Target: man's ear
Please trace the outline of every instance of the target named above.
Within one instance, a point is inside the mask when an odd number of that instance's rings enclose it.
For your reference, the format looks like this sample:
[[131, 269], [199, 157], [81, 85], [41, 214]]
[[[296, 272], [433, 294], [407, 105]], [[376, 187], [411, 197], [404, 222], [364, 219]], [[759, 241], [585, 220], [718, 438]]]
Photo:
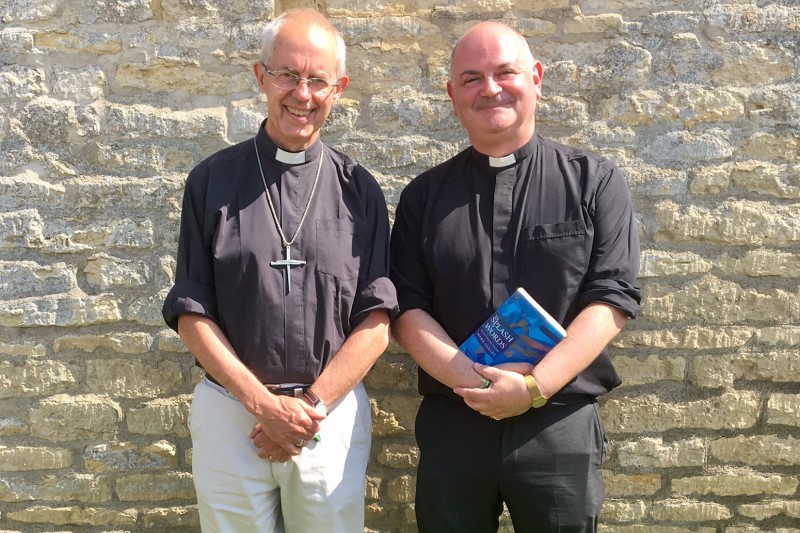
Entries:
[[253, 71], [258, 85], [261, 92], [266, 92], [265, 87], [267, 81], [265, 78], [267, 74], [266, 72], [266, 68], [261, 61], [258, 61], [253, 64]]
[[348, 85], [349, 83], [349, 78], [346, 74], [339, 79], [339, 80], [337, 85], [334, 90], [334, 100], [337, 100]]
[[543, 70], [543, 66], [541, 62], [536, 60], [533, 66], [532, 72], [537, 98], [542, 98], [542, 88]]
[[457, 112], [454, 100], [454, 93], [453, 89], [452, 82], [453, 81], [449, 80], [447, 82], [447, 93], [451, 101], [452, 106], [454, 115], [457, 116]]

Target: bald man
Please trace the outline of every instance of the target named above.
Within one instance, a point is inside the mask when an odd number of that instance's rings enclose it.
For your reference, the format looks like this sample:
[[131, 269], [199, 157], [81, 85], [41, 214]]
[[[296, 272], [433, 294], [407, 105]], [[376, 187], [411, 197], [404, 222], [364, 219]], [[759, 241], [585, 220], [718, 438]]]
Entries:
[[166, 323], [176, 330], [207, 375], [195, 388], [189, 424], [193, 443], [192, 468], [203, 532], [363, 532], [365, 475], [371, 442], [371, 411], [361, 380], [388, 344], [390, 318], [396, 311], [396, 294], [388, 275], [389, 222], [383, 193], [373, 176], [350, 158], [322, 144], [319, 131], [348, 82], [345, 72], [345, 45], [339, 32], [314, 10], [292, 10], [265, 26], [261, 59], [253, 65], [256, 80], [268, 103], [268, 115], [255, 137], [214, 154], [190, 171], [184, 194], [175, 283], [162, 308]]
[[[594, 532], [605, 493], [600, 469], [607, 451], [596, 399], [621, 383], [605, 347], [639, 310], [640, 291], [634, 284], [638, 269], [639, 245], [631, 202], [624, 178], [610, 160], [544, 139], [535, 132], [536, 106], [542, 94], [543, 64], [535, 60], [523, 36], [502, 23], [484, 22], [469, 29], [453, 48], [448, 92], [456, 115], [466, 131], [471, 147], [414, 179], [402, 193], [391, 238], [392, 278], [397, 289], [400, 312], [392, 327], [398, 340], [419, 365], [419, 388], [424, 397], [416, 419], [416, 437], [420, 449], [416, 501], [417, 522], [422, 533], [494, 533], [505, 502], [517, 533]], [[475, 364], [457, 348], [519, 286], [524, 288], [567, 329], [567, 337], [534, 366], [518, 363], [489, 367]]]

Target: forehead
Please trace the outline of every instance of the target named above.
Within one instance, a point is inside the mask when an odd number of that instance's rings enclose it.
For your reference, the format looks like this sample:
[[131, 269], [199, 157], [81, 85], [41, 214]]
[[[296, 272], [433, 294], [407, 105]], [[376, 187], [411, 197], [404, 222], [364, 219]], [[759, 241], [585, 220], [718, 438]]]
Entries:
[[525, 63], [524, 44], [518, 36], [506, 31], [477, 31], [465, 36], [458, 44], [453, 54], [452, 66], [453, 74], [457, 76], [466, 71], [475, 70], [492, 70], [501, 66], [508, 66], [521, 65]]
[[269, 60], [273, 68], [287, 67], [300, 70], [307, 68], [311, 70], [331, 70], [335, 71], [337, 62], [337, 47], [335, 37], [327, 30], [317, 25], [304, 23], [300, 21], [287, 21], [281, 29], [275, 40]]

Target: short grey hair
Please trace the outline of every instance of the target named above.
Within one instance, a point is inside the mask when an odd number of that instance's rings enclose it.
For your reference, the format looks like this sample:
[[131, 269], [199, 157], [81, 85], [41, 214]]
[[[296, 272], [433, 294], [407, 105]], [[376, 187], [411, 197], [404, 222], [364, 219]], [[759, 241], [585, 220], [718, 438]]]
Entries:
[[298, 17], [306, 19], [329, 32], [334, 36], [337, 48], [337, 58], [336, 73], [337, 79], [345, 75], [346, 55], [346, 46], [343, 38], [341, 34], [338, 30], [330, 21], [317, 11], [312, 9], [290, 9], [269, 23], [263, 28], [262, 35], [262, 44], [261, 57], [264, 63], [268, 63], [274, 48], [275, 41], [284, 23], [291, 18]]

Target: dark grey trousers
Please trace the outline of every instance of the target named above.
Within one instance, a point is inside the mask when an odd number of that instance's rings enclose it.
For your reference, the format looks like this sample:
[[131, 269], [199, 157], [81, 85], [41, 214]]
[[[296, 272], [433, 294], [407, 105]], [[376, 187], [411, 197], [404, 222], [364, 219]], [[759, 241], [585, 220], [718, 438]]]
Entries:
[[550, 402], [546, 406], [503, 421], [496, 421], [479, 414], [463, 404], [442, 396], [430, 395], [424, 398], [416, 418], [416, 437], [421, 453], [417, 479], [416, 514], [420, 533], [493, 533], [497, 531], [503, 502], [508, 507], [516, 533], [558, 533], [596, 532], [599, 514], [605, 495], [600, 468], [605, 455], [606, 441], [596, 402], [591, 398], [574, 397], [563, 403]]

